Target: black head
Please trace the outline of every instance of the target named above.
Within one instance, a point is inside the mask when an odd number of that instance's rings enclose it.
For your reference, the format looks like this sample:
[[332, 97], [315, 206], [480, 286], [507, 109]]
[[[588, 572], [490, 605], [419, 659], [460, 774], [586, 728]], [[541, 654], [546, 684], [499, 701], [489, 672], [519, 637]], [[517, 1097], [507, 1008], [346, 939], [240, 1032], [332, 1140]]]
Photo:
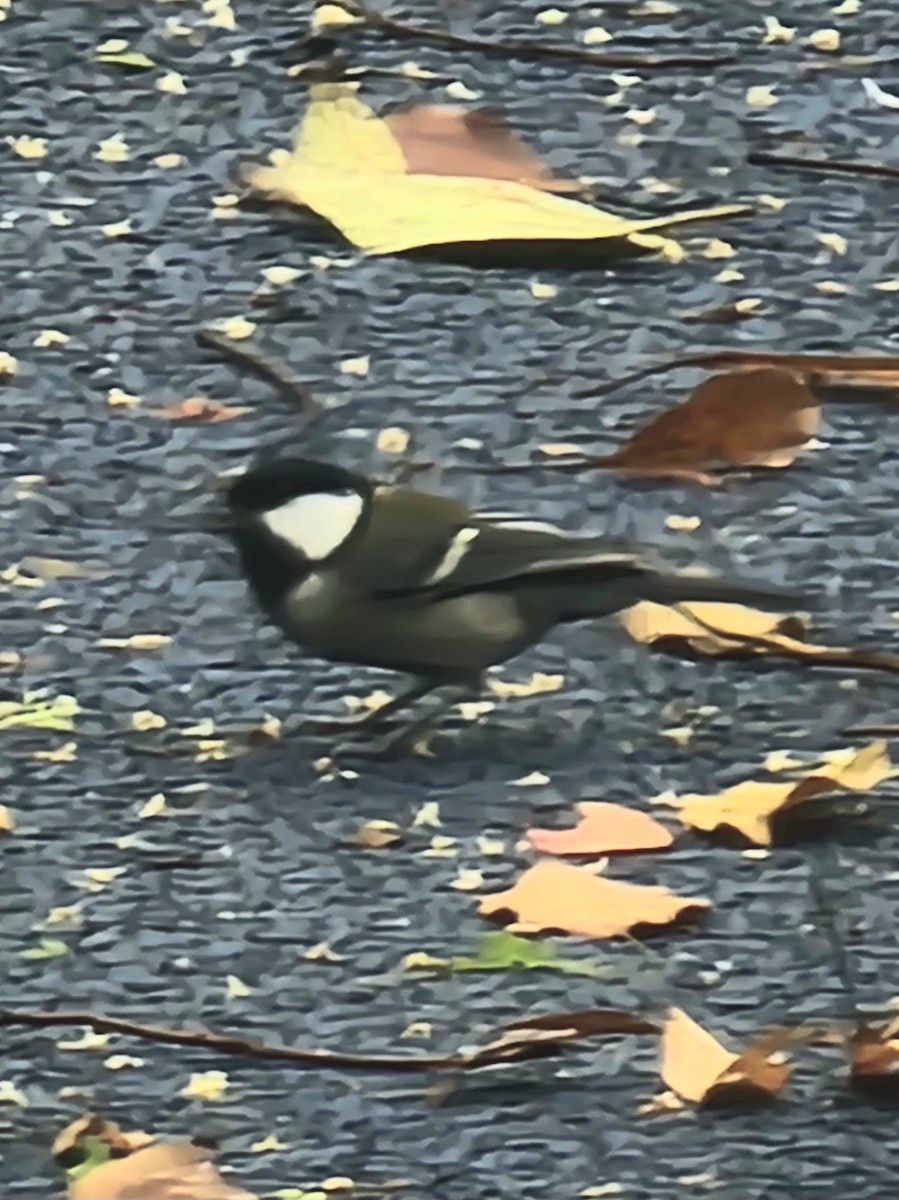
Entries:
[[356, 494], [367, 500], [370, 489], [369, 483], [363, 476], [334, 464], [299, 458], [281, 458], [252, 468], [233, 482], [227, 489], [227, 503], [233, 515], [245, 517], [260, 517], [301, 497], [314, 495], [333, 496]]

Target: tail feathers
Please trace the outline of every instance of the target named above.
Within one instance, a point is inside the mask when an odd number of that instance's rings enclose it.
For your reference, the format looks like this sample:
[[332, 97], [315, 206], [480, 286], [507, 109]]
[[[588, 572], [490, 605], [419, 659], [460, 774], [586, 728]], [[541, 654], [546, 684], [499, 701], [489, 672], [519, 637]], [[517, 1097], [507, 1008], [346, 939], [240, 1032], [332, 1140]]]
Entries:
[[663, 605], [671, 605], [684, 602], [706, 602], [731, 603], [778, 611], [787, 611], [810, 607], [809, 597], [785, 588], [759, 586], [740, 579], [717, 578], [686, 574], [669, 574], [653, 573], [640, 580], [641, 598]]

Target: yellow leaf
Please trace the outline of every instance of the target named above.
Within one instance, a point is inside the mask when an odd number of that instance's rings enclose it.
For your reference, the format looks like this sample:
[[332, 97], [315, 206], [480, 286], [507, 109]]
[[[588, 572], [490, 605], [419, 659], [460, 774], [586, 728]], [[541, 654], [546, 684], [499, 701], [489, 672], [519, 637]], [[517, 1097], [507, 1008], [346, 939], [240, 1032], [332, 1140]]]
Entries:
[[0, 835], [5, 834], [9, 834], [13, 832], [15, 828], [15, 820], [9, 808], [4, 805], [0, 805]]
[[226, 978], [226, 994], [229, 999], [245, 998], [253, 993], [254, 989], [247, 985], [238, 977], [234, 975], [228, 975]]
[[18, 156], [25, 159], [43, 159], [47, 153], [47, 139], [39, 137], [31, 137], [26, 134], [14, 139], [9, 139], [9, 143], [14, 153]]
[[232, 340], [242, 340], [251, 336], [255, 331], [256, 327], [255, 323], [241, 316], [234, 316], [222, 322], [218, 327], [223, 334]]
[[116, 134], [99, 142], [94, 156], [97, 160], [108, 163], [120, 163], [126, 161], [130, 158], [130, 147], [121, 134]]
[[212, 1070], [204, 1072], [192, 1074], [188, 1082], [181, 1091], [181, 1095], [190, 1099], [217, 1101], [223, 1099], [229, 1086], [228, 1076], [225, 1072], [217, 1070]]
[[161, 92], [173, 95], [184, 95], [188, 92], [182, 75], [175, 71], [168, 71], [157, 80], [156, 89]]
[[360, 19], [349, 12], [340, 5], [327, 3], [322, 3], [315, 7], [310, 24], [311, 33], [317, 33], [326, 28], [330, 27], [351, 25], [359, 23]]
[[[156, 66], [153, 60], [141, 52], [126, 50], [128, 43], [117, 38], [97, 48], [95, 55], [96, 61], [108, 65], [116, 65], [134, 68], [151, 69]], [[104, 47], [121, 46], [120, 50], [109, 50]]]
[[386, 124], [355, 96], [356, 84], [319, 84], [310, 88], [310, 104], [296, 136], [293, 151], [270, 166], [258, 167], [247, 176], [251, 186], [274, 197], [308, 207], [330, 221], [351, 243], [371, 254], [392, 254], [419, 247], [495, 241], [604, 241], [612, 253], [663, 251], [669, 242], [649, 231], [707, 217], [731, 215], [745, 210], [729, 206], [647, 220], [631, 220], [511, 180], [449, 175], [407, 174], [402, 149]]
[[13, 355], [6, 351], [0, 351], [0, 377], [13, 376], [18, 373], [18, 361]]
[[826, 28], [815, 31], [808, 37], [808, 43], [812, 48], [821, 52], [834, 52], [839, 50], [841, 42], [840, 34], [836, 29], [830, 28]]
[[387, 427], [379, 432], [376, 442], [376, 447], [380, 453], [397, 454], [402, 454], [407, 450], [411, 436], [408, 430], [398, 427]]
[[757, 108], [765, 108], [770, 107], [777, 103], [777, 98], [774, 94], [771, 86], [757, 85], [747, 89], [746, 94], [746, 100], [750, 107]]
[[58, 345], [64, 345], [69, 342], [70, 336], [55, 329], [47, 329], [40, 332], [34, 339], [32, 344], [38, 348], [46, 348]]
[[758, 846], [767, 847], [772, 844], [772, 819], [778, 814], [839, 790], [867, 792], [894, 774], [885, 742], [876, 742], [832, 763], [817, 766], [797, 780], [773, 783], [748, 780], [726, 789], [718, 795], [689, 794], [672, 801], [683, 825], [708, 833], [724, 828], [735, 830]]

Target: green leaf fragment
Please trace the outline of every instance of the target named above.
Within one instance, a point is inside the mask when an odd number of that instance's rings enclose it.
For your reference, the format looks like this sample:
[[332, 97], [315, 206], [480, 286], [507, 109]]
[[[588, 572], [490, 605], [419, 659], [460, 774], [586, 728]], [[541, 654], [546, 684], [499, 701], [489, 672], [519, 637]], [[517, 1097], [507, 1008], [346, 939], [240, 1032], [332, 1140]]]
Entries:
[[69, 949], [66, 943], [56, 939], [44, 939], [36, 946], [21, 952], [21, 958], [29, 960], [41, 960], [59, 958], [69, 953]]
[[25, 693], [22, 702], [0, 702], [0, 730], [18, 727], [24, 727], [68, 732], [74, 729], [74, 717], [80, 713], [80, 706], [74, 697], [64, 694], [51, 699], [40, 693]]
[[111, 1159], [111, 1147], [100, 1139], [92, 1137], [78, 1138], [78, 1147], [85, 1152], [85, 1158], [78, 1164], [68, 1169], [66, 1173], [67, 1179], [70, 1184], [74, 1183], [97, 1167], [103, 1165]]
[[571, 974], [595, 975], [604, 969], [598, 964], [559, 957], [551, 942], [539, 942], [501, 931], [484, 935], [477, 956], [457, 956], [449, 960], [450, 968], [459, 971], [479, 971], [504, 970], [513, 968], [554, 970]]

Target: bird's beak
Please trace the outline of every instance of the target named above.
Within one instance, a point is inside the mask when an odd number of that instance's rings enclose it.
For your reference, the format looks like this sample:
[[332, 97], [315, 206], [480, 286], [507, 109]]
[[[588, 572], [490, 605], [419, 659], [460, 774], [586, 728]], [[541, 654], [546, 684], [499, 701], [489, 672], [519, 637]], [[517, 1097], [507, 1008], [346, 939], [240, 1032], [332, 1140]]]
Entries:
[[202, 532], [218, 534], [229, 536], [238, 528], [241, 523], [229, 514], [217, 513], [189, 513], [170, 517], [163, 527], [166, 531], [174, 533], [195, 533]]

